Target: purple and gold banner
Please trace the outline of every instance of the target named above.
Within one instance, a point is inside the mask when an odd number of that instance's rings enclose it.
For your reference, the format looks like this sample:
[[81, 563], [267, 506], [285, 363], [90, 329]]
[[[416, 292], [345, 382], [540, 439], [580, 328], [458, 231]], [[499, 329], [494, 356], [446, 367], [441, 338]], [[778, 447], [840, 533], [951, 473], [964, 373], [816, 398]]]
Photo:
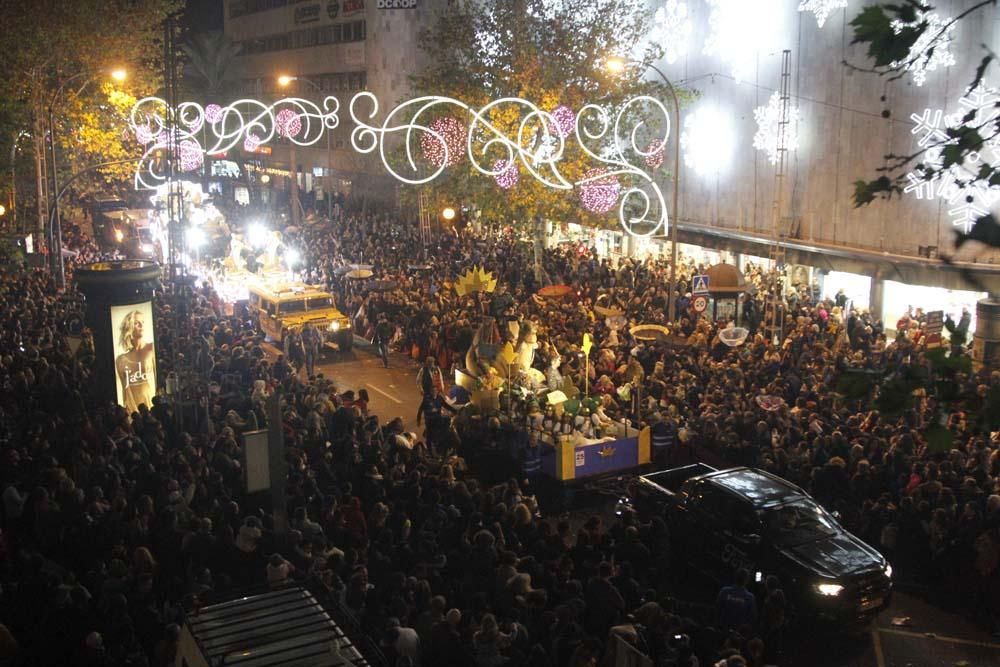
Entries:
[[638, 466], [650, 462], [650, 431], [645, 427], [637, 437], [574, 446], [567, 442], [560, 442], [542, 457], [542, 472], [561, 481], [572, 481], [614, 472]]

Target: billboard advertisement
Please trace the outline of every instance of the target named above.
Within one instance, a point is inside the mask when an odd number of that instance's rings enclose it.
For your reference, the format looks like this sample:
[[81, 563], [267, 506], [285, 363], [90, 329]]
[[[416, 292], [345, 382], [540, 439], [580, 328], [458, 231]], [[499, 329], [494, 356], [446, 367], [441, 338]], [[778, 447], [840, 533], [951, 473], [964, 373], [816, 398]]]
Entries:
[[156, 392], [156, 361], [152, 306], [152, 302], [148, 301], [143, 303], [111, 307], [111, 328], [113, 340], [115, 376], [118, 403], [126, 408], [130, 414], [138, 410], [140, 403], [152, 408], [152, 399]]

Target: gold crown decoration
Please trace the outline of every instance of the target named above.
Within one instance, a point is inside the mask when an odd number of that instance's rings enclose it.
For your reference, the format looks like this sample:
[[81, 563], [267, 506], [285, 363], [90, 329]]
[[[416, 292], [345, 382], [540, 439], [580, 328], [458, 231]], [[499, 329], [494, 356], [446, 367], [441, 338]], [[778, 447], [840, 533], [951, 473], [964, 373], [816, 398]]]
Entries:
[[492, 293], [496, 287], [497, 279], [493, 277], [492, 273], [478, 266], [475, 266], [459, 277], [455, 285], [455, 289], [459, 296], [463, 296], [476, 292], [483, 292]]

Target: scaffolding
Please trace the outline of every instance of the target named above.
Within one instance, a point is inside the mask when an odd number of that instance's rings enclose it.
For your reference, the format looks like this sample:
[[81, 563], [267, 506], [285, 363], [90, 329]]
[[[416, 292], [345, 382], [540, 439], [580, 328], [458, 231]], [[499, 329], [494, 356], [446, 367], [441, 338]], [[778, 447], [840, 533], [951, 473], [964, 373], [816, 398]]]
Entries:
[[429, 194], [423, 190], [418, 193], [420, 236], [423, 254], [426, 258], [427, 249], [430, 243], [431, 236], [432, 214], [432, 209]]
[[791, 219], [785, 220], [782, 216], [785, 178], [787, 168], [788, 152], [787, 143], [790, 112], [791, 51], [785, 49], [782, 53], [782, 67], [779, 91], [779, 117], [777, 125], [776, 154], [771, 221], [771, 243], [769, 249], [769, 258], [772, 270], [769, 277], [765, 308], [765, 327], [769, 335], [780, 343], [783, 337], [784, 310], [782, 306], [784, 286], [785, 250], [784, 239], [790, 235], [791, 227]]

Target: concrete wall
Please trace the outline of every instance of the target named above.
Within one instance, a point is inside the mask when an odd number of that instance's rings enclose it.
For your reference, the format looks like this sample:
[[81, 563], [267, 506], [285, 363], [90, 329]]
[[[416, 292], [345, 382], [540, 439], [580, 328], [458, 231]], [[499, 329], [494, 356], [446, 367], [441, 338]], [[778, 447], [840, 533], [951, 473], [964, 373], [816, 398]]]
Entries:
[[[851, 45], [852, 32], [848, 22], [860, 11], [863, 2], [851, 0], [847, 8], [834, 11], [820, 29], [812, 13], [797, 11], [798, 0], [777, 0], [774, 15], [760, 17], [764, 23], [781, 25], [767, 49], [752, 57], [749, 76], [738, 82], [731, 78], [732, 68], [716, 57], [703, 54], [709, 23], [709, 5], [703, 0], [686, 0], [694, 27], [688, 54], [671, 65], [660, 63], [668, 78], [701, 94], [682, 114], [706, 105], [715, 105], [731, 115], [737, 133], [731, 161], [717, 176], [704, 178], [685, 166], [682, 170], [680, 219], [723, 228], [767, 233], [771, 230], [774, 171], [764, 152], [753, 149], [752, 140], [756, 125], [752, 111], [765, 103], [779, 85], [782, 49], [791, 49], [793, 103], [800, 109], [800, 148], [790, 155], [782, 216], [795, 218], [801, 225], [801, 238], [917, 256], [919, 245], [950, 249], [954, 231], [946, 202], [919, 200], [910, 195], [855, 210], [851, 200], [854, 180], [875, 178], [886, 153], [908, 154], [918, 147], [910, 115], [931, 106], [953, 113], [984, 52], [980, 44], [1000, 44], [1000, 12], [990, 7], [958, 25], [952, 48], [956, 65], [929, 73], [923, 87], [914, 86], [909, 73], [893, 83], [878, 75], [850, 70], [842, 61], [870, 67], [863, 48]], [[950, 16], [973, 4], [971, 0], [936, 0], [932, 3], [940, 14]], [[995, 67], [988, 83], [998, 86], [1000, 74]], [[971, 260], [973, 252], [963, 250], [959, 257]], [[881, 117], [884, 108], [892, 112], [888, 119]]]

